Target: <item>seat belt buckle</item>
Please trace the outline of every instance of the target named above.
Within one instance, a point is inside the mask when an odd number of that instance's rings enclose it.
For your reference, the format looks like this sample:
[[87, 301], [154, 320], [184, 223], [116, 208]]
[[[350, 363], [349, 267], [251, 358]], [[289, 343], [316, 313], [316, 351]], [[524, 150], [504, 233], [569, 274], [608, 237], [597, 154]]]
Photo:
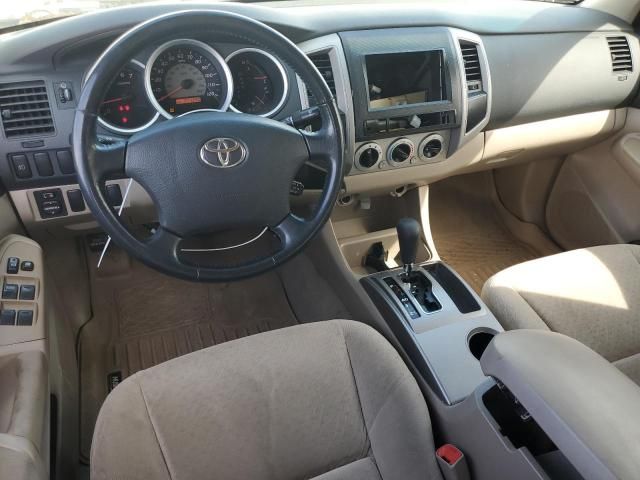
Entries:
[[437, 461], [443, 476], [445, 480], [470, 480], [470, 475], [468, 465], [464, 454], [455, 446], [451, 444], [446, 444], [437, 449], [436, 454]]

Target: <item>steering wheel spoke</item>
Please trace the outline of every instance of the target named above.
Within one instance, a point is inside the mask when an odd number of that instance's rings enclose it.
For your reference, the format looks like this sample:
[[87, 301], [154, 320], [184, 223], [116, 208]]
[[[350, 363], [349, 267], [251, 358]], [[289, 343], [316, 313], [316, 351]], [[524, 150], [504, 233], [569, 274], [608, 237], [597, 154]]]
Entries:
[[272, 232], [278, 237], [281, 242], [283, 251], [289, 248], [302, 237], [303, 237], [309, 227], [309, 223], [305, 220], [291, 213], [289, 213], [279, 224], [271, 228]]
[[107, 177], [124, 176], [125, 170], [125, 159], [128, 142], [124, 139], [108, 137], [99, 137], [93, 148], [93, 161], [91, 167], [93, 170], [96, 180], [100, 181], [104, 181]]
[[337, 159], [333, 153], [333, 149], [336, 143], [336, 136], [340, 134], [333, 121], [330, 114], [329, 107], [325, 104], [315, 107], [318, 110], [321, 121], [321, 125], [320, 129], [315, 131], [301, 130], [300, 131], [306, 143], [308, 149], [309, 155], [308, 163], [312, 164], [325, 170], [331, 170], [335, 168]]
[[147, 240], [146, 247], [154, 251], [154, 253], [163, 257], [167, 260], [174, 264], [181, 264], [177, 257], [178, 247], [183, 238], [172, 232], [165, 227], [164, 228], [161, 224], [156, 230], [152, 237]]

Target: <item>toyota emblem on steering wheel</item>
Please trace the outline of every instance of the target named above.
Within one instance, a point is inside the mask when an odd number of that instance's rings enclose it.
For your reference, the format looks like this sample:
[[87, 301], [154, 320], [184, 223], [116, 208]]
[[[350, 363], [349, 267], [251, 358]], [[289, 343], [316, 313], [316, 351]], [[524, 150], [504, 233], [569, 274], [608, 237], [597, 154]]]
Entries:
[[214, 138], [207, 141], [200, 149], [200, 157], [203, 162], [210, 166], [218, 168], [230, 168], [238, 165], [245, 161], [248, 155], [248, 150], [244, 143], [234, 138]]

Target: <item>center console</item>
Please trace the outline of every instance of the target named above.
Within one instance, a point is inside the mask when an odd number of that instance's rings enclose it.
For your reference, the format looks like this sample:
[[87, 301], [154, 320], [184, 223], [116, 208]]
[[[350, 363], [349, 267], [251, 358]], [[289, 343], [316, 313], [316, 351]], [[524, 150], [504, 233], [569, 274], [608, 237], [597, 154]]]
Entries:
[[420, 242], [421, 227], [416, 220], [405, 218], [398, 225], [398, 237], [400, 245], [403, 267], [383, 271], [363, 277], [361, 283], [387, 321], [390, 328], [405, 347], [413, 362], [425, 375], [426, 380], [442, 402], [448, 405], [453, 405], [467, 398], [486, 379], [479, 362], [482, 346], [490, 341], [495, 334], [504, 331], [496, 319], [478, 297], [455, 272], [442, 262], [430, 262], [414, 265], [417, 247]]
[[[527, 331], [505, 332], [494, 316], [473, 290], [445, 263], [435, 260], [418, 260], [424, 245], [421, 225], [411, 217], [398, 221], [396, 239], [401, 253], [393, 261], [400, 266], [386, 266], [385, 262], [366, 262], [369, 268], [376, 267], [379, 271], [362, 275], [359, 280], [412, 364], [428, 398], [431, 416], [440, 428], [438, 441], [455, 445], [465, 456], [472, 478], [569, 479], [590, 478], [583, 472], [598, 465], [595, 457], [589, 449], [576, 450], [570, 436], [581, 427], [581, 420], [575, 417], [569, 430], [554, 414], [560, 412], [566, 417], [574, 401], [561, 387], [580, 366], [559, 365], [563, 354], [571, 345], [560, 344], [552, 348], [538, 337], [548, 332]], [[575, 376], [582, 381], [580, 388], [586, 391], [593, 376], [583, 373]], [[593, 415], [597, 408], [592, 400], [582, 400], [581, 408]], [[552, 368], [568, 374], [560, 381], [548, 376]], [[634, 462], [624, 463], [622, 454], [617, 461], [624, 467], [636, 467]], [[542, 403], [536, 401], [539, 392], [550, 397]], [[616, 370], [602, 359], [602, 369]], [[611, 383], [625, 383], [611, 373]], [[539, 358], [546, 348], [551, 356], [547, 359]], [[381, 259], [388, 258], [382, 251], [384, 245], [377, 249]], [[536, 392], [529, 391], [532, 383], [536, 383]], [[603, 421], [609, 430], [615, 428]], [[622, 406], [629, 411], [628, 402]]]

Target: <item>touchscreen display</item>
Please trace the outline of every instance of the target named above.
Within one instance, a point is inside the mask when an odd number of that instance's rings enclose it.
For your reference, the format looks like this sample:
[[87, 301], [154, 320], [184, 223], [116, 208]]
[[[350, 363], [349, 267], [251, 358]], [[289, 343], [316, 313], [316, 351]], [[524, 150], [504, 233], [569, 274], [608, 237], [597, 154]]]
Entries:
[[431, 51], [366, 55], [365, 60], [368, 85], [369, 110], [388, 108], [399, 105], [408, 105], [440, 101], [446, 99], [443, 87], [443, 56], [440, 50]]

